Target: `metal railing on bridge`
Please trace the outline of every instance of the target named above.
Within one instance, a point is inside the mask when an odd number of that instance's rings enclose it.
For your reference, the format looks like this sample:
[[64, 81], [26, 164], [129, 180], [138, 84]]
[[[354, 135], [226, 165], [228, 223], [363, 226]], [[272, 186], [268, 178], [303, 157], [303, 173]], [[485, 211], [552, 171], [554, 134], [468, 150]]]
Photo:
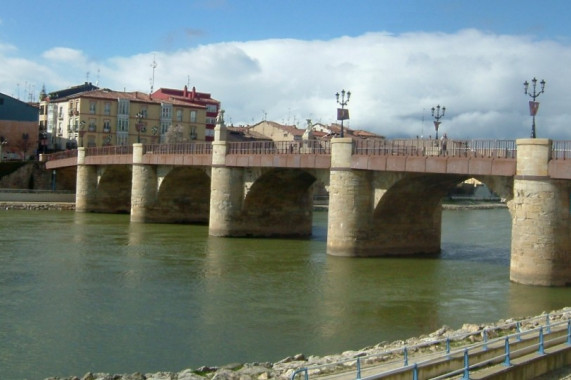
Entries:
[[85, 149], [85, 156], [105, 156], [128, 155], [133, 155], [133, 149], [132, 145], [121, 145], [119, 146], [111, 146], [93, 147], [89, 147]]
[[[358, 155], [442, 156], [457, 157], [499, 158], [515, 159], [517, 155], [517, 149], [515, 140], [448, 140], [445, 150], [441, 141], [426, 139], [396, 139], [394, 140], [356, 140], [353, 145], [353, 154]], [[297, 142], [287, 141], [278, 142], [270, 141], [234, 142], [228, 143], [228, 153], [245, 155], [270, 154], [320, 154], [327, 155], [331, 154], [331, 141], [310, 140]], [[160, 144], [144, 145], [144, 154], [212, 154], [212, 142], [196, 142], [194, 143]], [[132, 154], [133, 150], [132, 146], [105, 146], [86, 148], [86, 156], [113, 155], [123, 155]], [[557, 160], [571, 160], [571, 140], [553, 140], [551, 158]], [[73, 149], [44, 155], [42, 160], [47, 161], [77, 157], [78, 153], [77, 149]]]
[[554, 140], [552, 143], [552, 159], [559, 160], [564, 160], [571, 159], [571, 141], [567, 140]]
[[358, 155], [374, 155], [429, 156], [468, 157], [479, 158], [498, 158], [515, 159], [517, 151], [515, 140], [447, 140], [445, 145], [442, 141], [428, 139], [397, 139], [393, 140], [360, 140], [355, 142], [353, 146], [353, 154]]
[[310, 140], [303, 141], [261, 141], [239, 142], [232, 142], [228, 144], [228, 154], [254, 155], [267, 154], [320, 154], [327, 155], [331, 153], [330, 146], [330, 141]]
[[159, 144], [144, 145], [143, 150], [143, 154], [172, 154], [195, 155], [207, 155], [212, 154], [212, 143], [208, 142], [194, 142], [192, 143]]

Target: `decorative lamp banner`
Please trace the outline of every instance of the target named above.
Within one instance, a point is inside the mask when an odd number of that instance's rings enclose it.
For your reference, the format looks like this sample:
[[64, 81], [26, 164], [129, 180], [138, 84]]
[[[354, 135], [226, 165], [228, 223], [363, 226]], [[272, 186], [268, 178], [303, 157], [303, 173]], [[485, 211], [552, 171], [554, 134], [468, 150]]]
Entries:
[[337, 111], [337, 120], [349, 120], [349, 111], [348, 109], [338, 108]]
[[536, 116], [536, 115], [538, 111], [539, 105], [541, 103], [533, 101], [529, 101], [530, 116]]
[[439, 125], [442, 123], [438, 121], [434, 121], [435, 130], [438, 131], [439, 127]]

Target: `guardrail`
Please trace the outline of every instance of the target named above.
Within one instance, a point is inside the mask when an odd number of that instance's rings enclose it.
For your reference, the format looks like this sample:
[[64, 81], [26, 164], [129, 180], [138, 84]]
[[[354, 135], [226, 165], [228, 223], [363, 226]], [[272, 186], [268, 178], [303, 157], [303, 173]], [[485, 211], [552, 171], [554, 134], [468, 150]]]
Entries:
[[331, 153], [330, 146], [330, 141], [307, 140], [305, 141], [261, 141], [239, 142], [232, 142], [228, 144], [228, 154], [256, 155], [265, 154], [320, 154], [327, 155]]
[[[356, 140], [353, 145], [353, 155], [386, 155], [437, 156], [516, 159], [517, 154], [516, 140], [448, 140], [445, 149], [441, 141], [426, 139], [397, 139], [393, 140]], [[310, 140], [297, 142], [285, 141], [278, 142], [270, 141], [230, 142], [228, 146], [228, 154], [254, 155], [261, 154], [320, 154], [327, 155], [331, 154], [331, 142], [327, 141]], [[144, 154], [156, 153], [165, 154], [212, 154], [212, 144], [208, 142], [197, 142], [193, 143], [165, 144], [144, 145]], [[86, 156], [132, 154], [132, 146], [106, 146], [86, 148]], [[559, 160], [571, 159], [571, 140], [553, 140], [552, 145], [552, 159]], [[42, 155], [42, 161], [48, 161], [76, 157], [78, 153], [77, 149]]]
[[208, 142], [195, 142], [191, 143], [162, 144], [144, 145], [143, 150], [143, 154], [183, 154], [194, 155], [192, 154], [205, 155], [212, 154], [212, 143]]
[[356, 141], [353, 147], [353, 154], [358, 155], [397, 155], [420, 156], [441, 156], [462, 157], [485, 158], [500, 158], [515, 159], [517, 151], [515, 140], [447, 140], [445, 144], [441, 141], [429, 139], [397, 139], [395, 140], [364, 140]]
[[[565, 343], [571, 346], [571, 327], [570, 312], [562, 313], [560, 321], [552, 322], [549, 314], [520, 321], [499, 325], [472, 333], [462, 334], [409, 346], [405, 346], [389, 350], [384, 350], [370, 354], [359, 353], [352, 357], [339, 361], [302, 367], [292, 373], [290, 380], [303, 376], [304, 380], [309, 380], [309, 376], [345, 379], [378, 379], [392, 375], [410, 373], [410, 378], [419, 379], [419, 372], [434, 366], [435, 370], [431, 373], [430, 378], [444, 378], [461, 374], [463, 379], [469, 379], [469, 372], [499, 363], [510, 365], [513, 359], [533, 352], [544, 353], [546, 348], [558, 344]], [[530, 329], [523, 331], [521, 325], [532, 325]], [[494, 333], [499, 337], [491, 339], [487, 338]], [[411, 353], [418, 353], [414, 358], [409, 357]], [[441, 363], [456, 362], [447, 366]], [[477, 343], [467, 344], [467, 339]]]
[[110, 146], [94, 147], [90, 147], [85, 149], [85, 156], [99, 156], [106, 155], [104, 156], [123, 155], [132, 155], [133, 151], [133, 145], [122, 145], [120, 146]]
[[562, 160], [571, 159], [571, 141], [567, 140], [561, 140], [559, 141], [553, 141], [552, 144], [552, 156], [551, 154], [552, 159], [558, 160]]

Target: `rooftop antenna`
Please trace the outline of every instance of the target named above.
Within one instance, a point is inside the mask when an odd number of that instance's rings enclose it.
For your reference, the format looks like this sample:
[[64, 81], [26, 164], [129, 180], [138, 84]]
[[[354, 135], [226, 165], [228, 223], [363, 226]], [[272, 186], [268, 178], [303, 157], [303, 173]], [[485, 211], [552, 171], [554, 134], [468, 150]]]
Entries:
[[187, 88], [190, 88], [190, 75], [187, 75]]
[[86, 73], [86, 83], [89, 83], [89, 77], [90, 73], [88, 70]]
[[157, 66], [157, 64], [155, 60], [155, 56], [154, 55], [152, 64], [150, 65], [152, 69], [151, 87], [151, 94], [153, 93], [154, 87], [155, 73], [155, 69]]

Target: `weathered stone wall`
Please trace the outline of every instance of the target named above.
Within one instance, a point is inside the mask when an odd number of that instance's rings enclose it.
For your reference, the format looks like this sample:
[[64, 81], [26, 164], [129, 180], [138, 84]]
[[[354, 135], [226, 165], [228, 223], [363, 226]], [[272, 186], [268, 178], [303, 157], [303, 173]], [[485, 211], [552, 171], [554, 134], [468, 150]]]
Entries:
[[515, 282], [532, 285], [561, 286], [571, 283], [571, 254], [569, 253], [571, 228], [570, 217], [571, 212], [569, 199], [571, 192], [571, 186], [567, 182], [551, 180], [548, 176], [548, 165], [551, 149], [551, 141], [546, 139], [518, 139], [517, 173], [514, 181], [514, 199], [509, 204], [512, 217], [512, 230], [510, 279]]

